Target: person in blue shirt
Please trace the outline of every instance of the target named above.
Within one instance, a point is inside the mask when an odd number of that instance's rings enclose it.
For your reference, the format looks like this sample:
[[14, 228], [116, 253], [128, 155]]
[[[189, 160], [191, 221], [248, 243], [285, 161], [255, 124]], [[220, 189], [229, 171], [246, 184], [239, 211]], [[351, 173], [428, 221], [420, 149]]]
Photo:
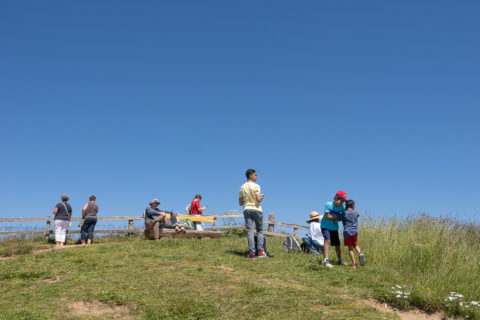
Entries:
[[346, 201], [346, 211], [338, 215], [335, 221], [337, 222], [342, 220], [343, 226], [344, 245], [349, 248], [349, 253], [352, 263], [352, 267], [355, 268], [357, 267], [353, 250], [355, 249], [359, 257], [360, 263], [363, 267], [365, 264], [365, 257], [361, 251], [360, 247], [358, 245], [358, 239], [357, 239], [359, 231], [358, 226], [358, 221], [359, 213], [355, 211], [355, 202], [351, 199]]
[[160, 210], [158, 207], [160, 203], [157, 199], [153, 199], [150, 203], [150, 207], [147, 207], [145, 211], [145, 235], [147, 239], [151, 238], [153, 232], [154, 240], [159, 240], [161, 232], [165, 223], [166, 212]]
[[347, 194], [343, 191], [339, 191], [335, 194], [333, 202], [327, 202], [325, 205], [325, 213], [321, 221], [321, 229], [324, 239], [324, 258], [321, 265], [331, 268], [333, 267], [329, 261], [329, 250], [330, 246], [334, 246], [336, 250], [337, 256], [337, 264], [342, 265], [348, 265], [341, 257], [341, 253], [340, 242], [338, 232], [339, 228], [338, 224], [335, 220], [339, 214], [345, 211], [345, 201], [347, 201]]

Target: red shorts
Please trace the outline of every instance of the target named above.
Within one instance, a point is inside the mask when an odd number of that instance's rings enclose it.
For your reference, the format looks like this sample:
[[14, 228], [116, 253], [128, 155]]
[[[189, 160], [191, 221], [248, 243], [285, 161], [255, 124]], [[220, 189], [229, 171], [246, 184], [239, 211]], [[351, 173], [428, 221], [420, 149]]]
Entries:
[[357, 235], [352, 235], [354, 236], [351, 236], [344, 238], [344, 245], [347, 246], [356, 246], [358, 243]]

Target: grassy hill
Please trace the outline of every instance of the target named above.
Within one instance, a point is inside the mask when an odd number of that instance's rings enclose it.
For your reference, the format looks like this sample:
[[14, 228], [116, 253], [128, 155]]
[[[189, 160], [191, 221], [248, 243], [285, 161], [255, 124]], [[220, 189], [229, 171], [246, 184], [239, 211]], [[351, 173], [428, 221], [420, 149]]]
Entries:
[[[319, 266], [319, 258], [308, 254], [289, 254], [282, 251], [282, 239], [269, 238], [268, 248], [276, 257], [252, 260], [245, 259], [246, 238], [232, 235], [217, 239], [192, 240], [184, 239], [167, 239], [159, 241], [146, 241], [139, 238], [120, 238], [100, 239], [95, 245], [47, 251], [0, 260], [0, 319], [243, 319], [256, 317], [262, 319], [397, 319], [395, 314], [382, 312], [368, 304], [369, 297], [403, 308], [419, 308], [430, 311], [438, 311], [480, 319], [480, 307], [471, 302], [480, 300], [479, 280], [480, 270], [480, 234], [474, 226], [466, 226], [447, 221], [422, 217], [405, 221], [365, 221], [361, 233], [360, 244], [367, 257], [367, 266], [355, 269], [339, 265], [330, 270]], [[45, 244], [23, 241], [21, 253], [38, 246], [44, 248]], [[7, 252], [6, 247], [14, 247], [13, 241], [0, 243], [0, 254]], [[463, 296], [453, 296], [452, 291]]]

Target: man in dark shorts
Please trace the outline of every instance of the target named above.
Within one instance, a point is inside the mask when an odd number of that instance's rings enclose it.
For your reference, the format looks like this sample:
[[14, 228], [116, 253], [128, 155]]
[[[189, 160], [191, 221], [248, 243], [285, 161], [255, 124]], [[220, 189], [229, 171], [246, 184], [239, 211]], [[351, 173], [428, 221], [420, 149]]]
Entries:
[[345, 206], [345, 202], [347, 199], [347, 194], [343, 191], [338, 191], [335, 196], [333, 202], [325, 202], [325, 212], [324, 216], [321, 221], [321, 228], [322, 234], [324, 238], [324, 258], [321, 265], [331, 268], [333, 267], [329, 261], [329, 250], [330, 246], [334, 246], [336, 250], [337, 256], [337, 264], [342, 265], [348, 265], [341, 257], [341, 253], [340, 242], [338, 232], [339, 229], [338, 222], [334, 222], [338, 215], [346, 210]]

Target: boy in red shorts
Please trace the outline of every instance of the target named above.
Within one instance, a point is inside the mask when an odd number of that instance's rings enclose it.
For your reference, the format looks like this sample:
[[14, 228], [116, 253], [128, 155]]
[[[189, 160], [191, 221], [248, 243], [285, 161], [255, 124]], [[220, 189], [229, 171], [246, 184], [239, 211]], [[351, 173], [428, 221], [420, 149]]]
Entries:
[[346, 200], [346, 211], [340, 213], [337, 217], [337, 222], [342, 221], [343, 225], [344, 245], [348, 246], [353, 268], [357, 267], [353, 250], [355, 249], [359, 257], [360, 263], [363, 267], [365, 264], [365, 258], [358, 244], [358, 221], [359, 213], [355, 211], [355, 202], [352, 200]]

